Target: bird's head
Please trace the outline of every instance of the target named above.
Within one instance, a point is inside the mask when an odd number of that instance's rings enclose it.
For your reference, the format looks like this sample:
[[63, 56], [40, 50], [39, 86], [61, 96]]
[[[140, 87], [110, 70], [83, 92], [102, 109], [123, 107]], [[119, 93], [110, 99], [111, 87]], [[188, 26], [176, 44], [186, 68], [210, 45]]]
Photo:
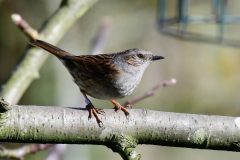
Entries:
[[150, 62], [162, 59], [164, 59], [164, 57], [156, 55], [155, 55], [149, 51], [147, 51], [140, 49], [134, 48], [136, 49], [131, 49], [123, 51], [117, 54], [118, 63], [119, 61], [121, 66], [122, 65], [125, 69], [125, 67], [127, 68], [131, 67], [130, 68], [142, 69], [145, 70], [147, 66], [148, 66]]
[[128, 65], [131, 65], [136, 67], [139, 66], [146, 64], [149, 64], [149, 62], [157, 60], [164, 59], [164, 57], [156, 55], [155, 55], [149, 51], [147, 51], [135, 48], [136, 49], [131, 49], [124, 51], [121, 53], [119, 54], [122, 54], [123, 58]]

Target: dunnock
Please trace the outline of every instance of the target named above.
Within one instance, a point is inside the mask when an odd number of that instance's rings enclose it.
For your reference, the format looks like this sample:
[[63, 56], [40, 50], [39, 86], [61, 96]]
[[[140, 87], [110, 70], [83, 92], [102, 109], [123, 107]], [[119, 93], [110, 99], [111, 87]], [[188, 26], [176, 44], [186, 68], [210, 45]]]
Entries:
[[97, 115], [104, 113], [102, 109], [95, 108], [87, 96], [88, 95], [95, 98], [99, 99], [103, 99], [110, 100], [114, 105], [116, 110], [122, 110], [126, 116], [130, 115], [126, 108], [113, 99], [117, 98], [121, 98], [131, 94], [138, 85], [147, 66], [153, 61], [163, 59], [164, 57], [152, 54], [151, 52], [139, 49], [131, 49], [116, 53], [109, 54], [89, 55], [84, 55], [76, 56], [46, 42], [39, 40], [35, 40], [30, 42], [30, 44], [40, 47], [56, 56], [65, 66], [68, 70], [85, 98], [86, 107], [89, 112], [89, 118], [91, 118], [93, 113], [99, 126], [103, 123]]

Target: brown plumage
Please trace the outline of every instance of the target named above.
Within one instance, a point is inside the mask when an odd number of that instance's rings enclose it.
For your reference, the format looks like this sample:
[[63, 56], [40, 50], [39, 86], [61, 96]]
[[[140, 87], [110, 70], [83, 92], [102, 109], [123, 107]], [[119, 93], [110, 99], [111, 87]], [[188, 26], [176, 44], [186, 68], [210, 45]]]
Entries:
[[162, 59], [164, 57], [153, 55], [151, 52], [138, 49], [131, 49], [127, 50], [117, 53], [110, 54], [88, 55], [84, 55], [76, 56], [59, 48], [48, 43], [40, 40], [35, 40], [29, 43], [33, 44], [32, 45], [40, 47], [46, 50], [56, 56], [60, 60], [61, 60], [72, 76], [76, 84], [77, 84], [84, 96], [87, 104], [87, 108], [89, 111], [89, 119], [93, 114], [97, 121], [99, 125], [103, 123], [102, 122], [97, 114], [101, 114], [102, 110], [95, 108], [92, 104], [87, 95], [100, 99], [112, 99], [111, 102], [116, 106], [115, 110], [121, 109], [127, 116], [129, 113], [126, 109], [113, 99], [116, 98], [120, 98], [128, 95], [132, 93], [139, 83], [145, 70], [151, 61]]

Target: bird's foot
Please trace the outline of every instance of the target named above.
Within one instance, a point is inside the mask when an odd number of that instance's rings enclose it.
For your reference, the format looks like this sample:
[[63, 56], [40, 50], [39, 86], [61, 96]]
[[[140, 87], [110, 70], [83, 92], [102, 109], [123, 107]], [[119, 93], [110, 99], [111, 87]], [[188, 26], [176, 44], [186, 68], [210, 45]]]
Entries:
[[127, 118], [129, 115], [129, 113], [127, 109], [125, 109], [127, 108], [123, 106], [115, 100], [111, 100], [112, 104], [113, 103], [115, 111], [122, 110], [126, 116]]
[[86, 107], [89, 113], [88, 119], [92, 118], [92, 114], [94, 116], [100, 128], [101, 127], [103, 126], [103, 124], [101, 120], [98, 115], [99, 114], [103, 115], [105, 112], [101, 109], [97, 109], [99, 108], [94, 107], [92, 103], [89, 103]]

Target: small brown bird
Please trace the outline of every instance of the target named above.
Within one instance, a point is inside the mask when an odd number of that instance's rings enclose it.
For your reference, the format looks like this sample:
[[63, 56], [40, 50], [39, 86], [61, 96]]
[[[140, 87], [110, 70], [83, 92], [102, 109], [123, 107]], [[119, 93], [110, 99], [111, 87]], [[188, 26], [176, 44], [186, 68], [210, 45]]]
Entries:
[[33, 46], [37, 46], [51, 53], [57, 57], [65, 66], [68, 70], [85, 98], [86, 107], [89, 112], [89, 118], [91, 118], [93, 113], [96, 120], [100, 127], [103, 124], [98, 115], [104, 113], [102, 109], [95, 108], [87, 96], [88, 95], [97, 99], [110, 100], [114, 105], [116, 110], [122, 110], [126, 116], [130, 115], [126, 108], [116, 101], [115, 98], [121, 98], [131, 94], [138, 85], [142, 77], [145, 70], [152, 60], [153, 61], [163, 59], [164, 57], [152, 54], [151, 52], [139, 49], [131, 49], [116, 53], [110, 54], [88, 55], [84, 55], [76, 56], [46, 42], [39, 40], [35, 40], [30, 42]]

